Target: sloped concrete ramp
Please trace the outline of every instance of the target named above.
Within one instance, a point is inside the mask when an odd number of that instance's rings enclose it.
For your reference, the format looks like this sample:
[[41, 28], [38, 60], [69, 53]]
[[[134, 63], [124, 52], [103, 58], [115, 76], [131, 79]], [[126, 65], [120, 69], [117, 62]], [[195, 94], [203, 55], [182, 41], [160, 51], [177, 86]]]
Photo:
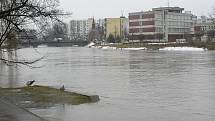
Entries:
[[2, 99], [0, 99], [0, 121], [47, 121], [38, 116], [30, 112], [25, 109], [19, 107], [6, 101]]

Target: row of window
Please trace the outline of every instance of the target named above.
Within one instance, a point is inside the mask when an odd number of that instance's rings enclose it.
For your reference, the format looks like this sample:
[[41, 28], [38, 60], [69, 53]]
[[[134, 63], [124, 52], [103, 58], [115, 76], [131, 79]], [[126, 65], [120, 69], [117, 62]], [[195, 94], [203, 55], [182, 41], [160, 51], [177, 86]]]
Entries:
[[129, 18], [130, 20], [135, 19], [141, 19], [150, 18], [154, 18], [155, 16], [153, 13], [151, 14], [144, 14], [134, 15], [130, 15]]
[[[192, 25], [192, 23], [191, 22], [187, 22], [173, 21], [169, 21], [168, 24], [168, 26], [173, 26], [186, 27], [191, 27]], [[158, 26], [163, 26], [163, 21], [157, 21], [154, 23]]]
[[[130, 22], [129, 25], [132, 26], [145, 26], [150, 25], [163, 26], [164, 24], [164, 22], [162, 21], [143, 21], [139, 22]], [[169, 21], [168, 24], [168, 26], [172, 26], [183, 27], [191, 27], [192, 25], [192, 23], [190, 22], [174, 21]]]
[[168, 32], [173, 33], [190, 33], [190, 29], [180, 28], [170, 28], [169, 27]]
[[147, 32], [155, 32], [155, 27], [150, 27], [152, 28], [137, 28], [129, 29], [129, 33], [134, 33]]
[[202, 31], [209, 30], [215, 30], [215, 25], [213, 26], [202, 26], [201, 29]]
[[188, 28], [170, 28], [168, 29], [170, 33], [189, 33], [190, 31], [190, 29]]
[[[164, 29], [160, 27], [155, 27], [157, 28], [151, 27], [153, 28], [140, 28], [130, 29], [129, 32], [132, 33], [147, 32], [158, 32], [163, 33], [164, 31]], [[168, 31], [170, 33], [182, 33], [180, 34], [190, 33], [190, 29], [188, 28], [169, 28]]]
[[[164, 32], [164, 29], [160, 27], [155, 28], [151, 27], [153, 28], [142, 28], [130, 29], [130, 31], [128, 32], [132, 33], [147, 32], [160, 32], [160, 33]], [[168, 31], [170, 33], [185, 33], [183, 34], [187, 33], [190, 33], [190, 29], [188, 28], [169, 28]]]
[[[192, 20], [192, 17], [187, 15], [174, 15], [168, 14], [170, 15], [166, 15], [166, 16], [168, 19], [177, 20]], [[157, 19], [163, 19], [163, 14], [156, 14], [155, 17]]]
[[130, 21], [129, 26], [142, 26], [151, 25], [155, 25], [155, 21], [143, 21], [139, 22], [131, 22]]
[[[186, 33], [190, 32], [190, 29], [186, 28], [170, 28], [169, 27], [168, 32], [173, 33]], [[156, 30], [156, 32], [164, 32], [164, 29], [160, 27], [157, 27]]]

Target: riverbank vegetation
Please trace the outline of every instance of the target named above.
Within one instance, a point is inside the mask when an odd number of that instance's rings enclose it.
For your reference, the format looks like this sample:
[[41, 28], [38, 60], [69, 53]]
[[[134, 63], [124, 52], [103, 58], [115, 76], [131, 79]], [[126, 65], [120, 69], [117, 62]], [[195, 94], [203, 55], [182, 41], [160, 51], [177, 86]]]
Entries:
[[46, 86], [40, 86], [36, 85], [34, 86], [23, 87], [17, 88], [0, 88], [0, 97], [12, 102], [22, 107], [27, 108], [32, 108], [37, 107], [35, 108], [42, 107], [48, 107], [53, 106], [57, 104], [64, 104], [77, 105], [85, 103], [90, 103], [99, 101], [99, 97], [97, 96], [89, 96], [76, 93], [73, 92], [63, 91], [62, 90]]

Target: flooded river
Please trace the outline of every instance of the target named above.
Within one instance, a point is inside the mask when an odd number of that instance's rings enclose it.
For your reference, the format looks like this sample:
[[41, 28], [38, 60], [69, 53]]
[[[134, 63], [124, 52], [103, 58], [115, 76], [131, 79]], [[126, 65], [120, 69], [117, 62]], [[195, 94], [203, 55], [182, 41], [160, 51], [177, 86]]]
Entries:
[[137, 51], [115, 50], [106, 50], [87, 48], [72, 47], [58, 48], [37, 48], [36, 50], [28, 48], [20, 50], [16, 53], [24, 59], [32, 59], [45, 56], [45, 58], [32, 66], [41, 68], [30, 68], [25, 66], [19, 65], [15, 67], [11, 66], [5, 66], [1, 64], [0, 69], [0, 85], [3, 87], [14, 87], [23, 86], [27, 80], [36, 80], [36, 84], [51, 86], [59, 88], [64, 85], [67, 90], [86, 94], [99, 95], [101, 99], [99, 103], [86, 104], [74, 106], [72, 105], [57, 105], [54, 107], [42, 109], [29, 109], [34, 113], [53, 121], [215, 121], [215, 51], [147, 51], [141, 50]]

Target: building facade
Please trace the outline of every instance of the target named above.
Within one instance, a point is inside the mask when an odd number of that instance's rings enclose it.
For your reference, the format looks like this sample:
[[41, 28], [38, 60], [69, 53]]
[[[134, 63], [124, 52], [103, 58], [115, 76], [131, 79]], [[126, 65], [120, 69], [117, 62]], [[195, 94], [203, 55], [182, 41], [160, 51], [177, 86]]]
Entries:
[[86, 34], [87, 36], [86, 27], [86, 20], [73, 20], [71, 21], [70, 22], [70, 36], [71, 40], [75, 41], [80, 40], [86, 40]]
[[199, 31], [204, 32], [205, 32], [213, 30], [215, 30], [215, 19], [212, 19], [205, 16], [201, 16], [200, 19], [197, 20], [197, 25], [196, 23], [195, 30], [197, 32], [201, 32]]
[[194, 40], [200, 41], [204, 42], [211, 41], [215, 42], [215, 19], [206, 17], [207, 16], [202, 16], [197, 20], [197, 24], [195, 26], [195, 33]]
[[96, 23], [96, 30], [98, 31], [99, 35], [98, 36], [100, 37], [98, 37], [101, 42], [104, 42], [106, 37], [105, 34], [105, 19], [98, 19]]
[[94, 19], [95, 18], [88, 18], [86, 21], [86, 33], [88, 33], [92, 30]]
[[71, 20], [70, 23], [70, 39], [74, 41], [86, 41], [88, 40], [88, 36], [91, 30], [92, 30], [93, 18], [90, 18], [86, 20]]
[[158, 8], [153, 8], [152, 11], [140, 12], [129, 13], [129, 37], [130, 41], [140, 41], [161, 42], [174, 42], [178, 40], [176, 39], [185, 39], [185, 36], [190, 35], [195, 32], [194, 31], [194, 27], [197, 17], [195, 16], [190, 12], [184, 12], [184, 8], [174, 7], [162, 7]]
[[106, 18], [104, 23], [105, 23], [104, 31], [105, 35], [106, 39], [107, 38], [111, 35], [115, 36], [113, 37], [115, 38], [120, 37], [121, 39], [125, 39], [126, 37], [127, 32], [128, 34], [128, 18], [122, 17], [118, 18]]

